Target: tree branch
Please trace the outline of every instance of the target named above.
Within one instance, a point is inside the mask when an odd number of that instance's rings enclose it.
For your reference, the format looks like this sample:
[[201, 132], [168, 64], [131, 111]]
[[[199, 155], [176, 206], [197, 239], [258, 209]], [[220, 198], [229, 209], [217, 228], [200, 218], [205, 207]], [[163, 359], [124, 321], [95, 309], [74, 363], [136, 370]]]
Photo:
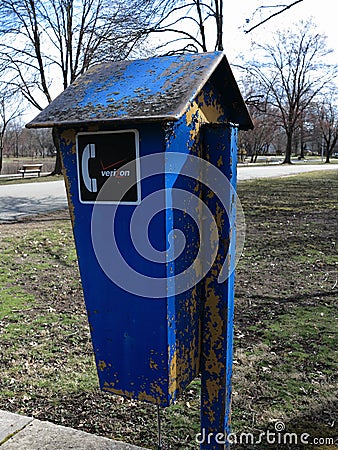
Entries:
[[255, 25], [249, 29], [244, 31], [246, 34], [249, 33], [255, 29], [262, 25], [268, 21], [272, 18], [282, 13], [299, 3], [303, 1], [304, 0], [296, 0], [291, 4], [286, 6], [281, 10], [271, 15], [267, 18]]

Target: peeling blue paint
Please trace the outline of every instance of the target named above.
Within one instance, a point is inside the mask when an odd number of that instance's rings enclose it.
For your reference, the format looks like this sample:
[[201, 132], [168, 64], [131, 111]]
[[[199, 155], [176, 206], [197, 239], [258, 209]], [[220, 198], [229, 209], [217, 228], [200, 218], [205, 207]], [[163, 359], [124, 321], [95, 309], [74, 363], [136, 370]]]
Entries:
[[47, 127], [74, 124], [84, 124], [103, 121], [107, 122], [145, 120], [176, 120], [182, 117], [189, 105], [201, 91], [206, 83], [210, 80], [219, 93], [218, 101], [227, 105], [229, 115], [234, 123], [238, 123], [240, 128], [245, 129], [253, 128], [252, 122], [226, 58], [224, 54], [220, 52], [161, 57], [143, 60], [110, 62], [97, 65], [91, 68], [78, 80], [71, 85], [31, 122], [26, 126], [31, 127]]

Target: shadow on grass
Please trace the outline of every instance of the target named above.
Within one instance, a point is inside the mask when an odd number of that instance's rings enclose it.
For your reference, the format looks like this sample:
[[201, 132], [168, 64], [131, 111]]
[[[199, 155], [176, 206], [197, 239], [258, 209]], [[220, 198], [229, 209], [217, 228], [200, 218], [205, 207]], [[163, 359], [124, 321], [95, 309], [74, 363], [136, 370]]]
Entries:
[[231, 449], [236, 450], [305, 450], [309, 449], [328, 450], [332, 450], [336, 449], [338, 444], [337, 423], [337, 415], [338, 407], [337, 400], [333, 398], [327, 400], [324, 404], [320, 404], [312, 409], [310, 409], [305, 413], [297, 415], [288, 421], [276, 420], [268, 424], [263, 428], [250, 431], [234, 433], [230, 438], [232, 443]]

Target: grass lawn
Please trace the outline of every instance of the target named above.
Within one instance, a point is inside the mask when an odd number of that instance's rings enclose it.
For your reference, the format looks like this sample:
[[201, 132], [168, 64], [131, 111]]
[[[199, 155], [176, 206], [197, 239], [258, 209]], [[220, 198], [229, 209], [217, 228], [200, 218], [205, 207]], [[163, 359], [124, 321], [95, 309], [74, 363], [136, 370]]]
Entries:
[[[275, 421], [283, 421], [286, 432], [307, 433], [312, 437], [326, 439], [337, 435], [337, 405], [336, 401], [338, 264], [337, 250], [338, 178], [334, 172], [316, 172], [289, 177], [240, 182], [238, 191], [246, 217], [247, 228], [245, 248], [237, 269], [236, 283], [235, 348], [233, 385], [232, 426], [234, 433], [253, 433], [257, 439], [261, 431], [274, 430]], [[0, 380], [0, 409], [20, 413], [152, 449], [156, 448], [156, 411], [154, 406], [99, 392], [69, 218], [63, 213], [12, 224], [0, 224], [0, 351], [1, 355]], [[195, 379], [177, 404], [162, 411], [163, 449], [199, 449], [194, 437], [199, 431], [199, 379]], [[323, 450], [336, 447], [328, 445], [303, 445], [279, 446], [263, 443], [256, 447], [238, 442], [233, 449], [300, 449], [317, 448]]]
[[41, 175], [39, 176], [30, 176], [23, 178], [22, 177], [18, 178], [19, 177], [13, 178], [0, 178], [0, 185], [22, 184], [41, 182], [52, 181], [56, 181], [63, 180], [63, 175]]

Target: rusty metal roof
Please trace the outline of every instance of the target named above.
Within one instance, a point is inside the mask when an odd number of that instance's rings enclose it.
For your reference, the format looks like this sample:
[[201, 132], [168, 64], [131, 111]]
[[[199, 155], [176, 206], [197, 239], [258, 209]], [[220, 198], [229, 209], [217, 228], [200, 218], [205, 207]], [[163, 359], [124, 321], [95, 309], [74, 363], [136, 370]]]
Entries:
[[73, 83], [50, 104], [33, 120], [27, 124], [27, 128], [32, 128], [75, 125], [116, 121], [165, 120], [177, 120], [183, 115], [191, 102], [199, 93], [209, 78], [215, 84], [226, 104], [230, 121], [239, 125], [240, 129], [249, 129], [253, 127], [252, 122], [225, 55], [220, 52], [156, 57], [147, 59], [104, 63], [93, 66], [86, 73]]

